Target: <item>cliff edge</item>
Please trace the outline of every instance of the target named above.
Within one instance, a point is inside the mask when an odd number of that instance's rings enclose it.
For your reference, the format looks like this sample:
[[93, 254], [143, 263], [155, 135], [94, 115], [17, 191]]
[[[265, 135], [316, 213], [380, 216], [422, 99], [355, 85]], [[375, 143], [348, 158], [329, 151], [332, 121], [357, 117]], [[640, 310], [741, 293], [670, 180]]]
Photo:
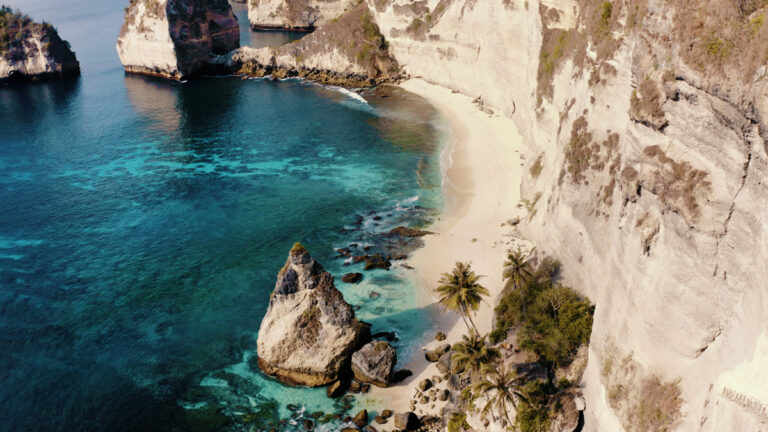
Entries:
[[359, 2], [355, 0], [249, 0], [248, 5], [248, 15], [251, 27], [257, 30], [276, 30], [311, 31], [318, 27], [339, 16], [346, 10], [355, 6]]

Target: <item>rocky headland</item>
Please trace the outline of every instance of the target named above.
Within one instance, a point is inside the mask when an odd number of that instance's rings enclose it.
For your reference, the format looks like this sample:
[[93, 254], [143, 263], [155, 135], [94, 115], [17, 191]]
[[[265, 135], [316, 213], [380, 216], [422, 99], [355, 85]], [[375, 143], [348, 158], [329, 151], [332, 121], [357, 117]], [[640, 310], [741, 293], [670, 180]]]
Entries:
[[401, 77], [399, 64], [391, 55], [386, 41], [374, 19], [374, 15], [364, 1], [325, 24], [312, 33], [300, 40], [281, 47], [256, 49], [245, 47], [234, 53], [233, 60], [240, 65], [240, 73], [256, 77], [271, 76], [275, 78], [300, 77], [324, 84], [337, 85], [348, 87], [368, 87], [383, 83], [396, 81]]
[[258, 365], [266, 373], [289, 385], [322, 386], [342, 378], [348, 370], [351, 355], [371, 339], [369, 326], [357, 320], [353, 309], [345, 300], [334, 284], [333, 276], [327, 272], [310, 255], [303, 246], [297, 243], [292, 249], [284, 267], [280, 270], [275, 288], [270, 298], [269, 307], [260, 327], [257, 341]]
[[310, 31], [341, 15], [345, 10], [354, 6], [359, 2], [354, 0], [249, 0], [248, 5], [248, 15], [251, 27], [257, 30], [277, 30]]
[[157, 76], [176, 80], [180, 80], [206, 73], [221, 73], [227, 71], [225, 55], [239, 47], [240, 43], [240, 31], [238, 22], [227, 0], [132, 0], [126, 9], [124, 23], [121, 29], [116, 47], [126, 72]]
[[80, 65], [70, 47], [68, 42], [61, 39], [56, 30], [51, 24], [34, 22], [30, 17], [18, 11], [14, 11], [4, 5], [0, 10], [0, 83], [16, 81], [48, 79], [80, 75]]

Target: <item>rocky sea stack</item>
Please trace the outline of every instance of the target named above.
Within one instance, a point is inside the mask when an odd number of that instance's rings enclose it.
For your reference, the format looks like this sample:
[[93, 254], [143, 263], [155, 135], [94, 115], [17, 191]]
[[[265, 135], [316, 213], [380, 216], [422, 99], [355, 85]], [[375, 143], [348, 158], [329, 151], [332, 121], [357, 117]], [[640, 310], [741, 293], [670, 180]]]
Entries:
[[4, 6], [0, 10], [0, 83], [14, 81], [46, 79], [80, 75], [80, 66], [68, 43], [60, 38], [55, 28], [49, 23], [36, 23], [28, 16]]
[[239, 25], [231, 7], [227, 0], [132, 0], [126, 9], [125, 18], [117, 43], [117, 50], [126, 72], [137, 73], [181, 80], [208, 72], [220, 72], [225, 69], [224, 60], [220, 57], [239, 47], [240, 43]]
[[322, 386], [330, 383], [339, 378], [349, 367], [351, 354], [370, 340], [369, 326], [357, 320], [353, 308], [345, 301], [341, 292], [335, 287], [333, 276], [314, 260], [301, 244], [297, 243], [292, 249], [284, 266], [279, 272], [276, 285], [270, 299], [269, 307], [260, 327], [257, 341], [258, 365], [266, 373], [289, 385]]

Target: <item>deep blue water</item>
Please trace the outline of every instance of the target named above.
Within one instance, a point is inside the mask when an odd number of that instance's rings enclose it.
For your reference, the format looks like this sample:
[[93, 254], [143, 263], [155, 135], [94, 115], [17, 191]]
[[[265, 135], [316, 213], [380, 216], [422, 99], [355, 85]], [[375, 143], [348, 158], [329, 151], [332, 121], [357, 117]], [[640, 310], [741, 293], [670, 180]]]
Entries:
[[[323, 389], [288, 389], [247, 366], [275, 278], [293, 242], [301, 240], [319, 261], [338, 278], [351, 269], [335, 257], [334, 248], [356, 242], [375, 242], [375, 233], [402, 224], [426, 224], [441, 205], [437, 156], [441, 134], [439, 119], [424, 101], [396, 90], [366, 96], [367, 104], [333, 89], [297, 82], [216, 78], [180, 84], [124, 75], [114, 48], [126, 1], [10, 0], [10, 5], [54, 24], [76, 51], [84, 72], [79, 79], [0, 88], [0, 431], [146, 431], [290, 428], [277, 418], [302, 417], [286, 408], [292, 402], [308, 412], [349, 409], [325, 398]], [[397, 346], [402, 361], [412, 352], [431, 323], [422, 309], [408, 269], [369, 272], [363, 285], [338, 287], [376, 331], [397, 331], [401, 339]], [[270, 35], [267, 43], [252, 32], [252, 44], [272, 44], [281, 36], [286, 42], [296, 35]], [[352, 405], [371, 403], [360, 397]], [[371, 289], [382, 295], [371, 300]]]

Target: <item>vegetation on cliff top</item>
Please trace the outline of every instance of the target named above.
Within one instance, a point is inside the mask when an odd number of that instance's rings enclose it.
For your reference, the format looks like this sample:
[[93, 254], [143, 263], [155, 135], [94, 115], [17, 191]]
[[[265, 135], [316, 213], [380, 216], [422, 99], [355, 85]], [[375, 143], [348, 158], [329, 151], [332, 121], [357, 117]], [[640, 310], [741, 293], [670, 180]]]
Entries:
[[[5, 55], [9, 53], [13, 56], [24, 56], [23, 47], [23, 41], [28, 38], [34, 33], [45, 31], [56, 31], [51, 24], [45, 22], [41, 23], [35, 23], [28, 15], [24, 14], [18, 10], [13, 10], [9, 7], [4, 5], [0, 7], [0, 55]], [[19, 58], [14, 57], [13, 60], [19, 60]]]

